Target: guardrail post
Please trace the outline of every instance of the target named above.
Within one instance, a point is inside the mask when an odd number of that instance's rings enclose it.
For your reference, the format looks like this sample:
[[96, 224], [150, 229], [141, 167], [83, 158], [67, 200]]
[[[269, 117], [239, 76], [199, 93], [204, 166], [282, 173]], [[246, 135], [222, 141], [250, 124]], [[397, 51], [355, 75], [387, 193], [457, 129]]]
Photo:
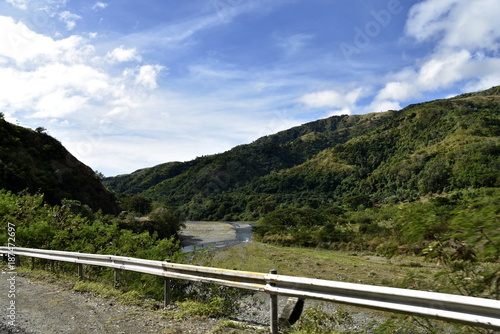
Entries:
[[20, 256], [18, 255], [14, 255], [15, 261], [15, 265], [16, 267], [20, 266]]
[[35, 267], [35, 259], [33, 256], [31, 259], [31, 270], [33, 271]]
[[[117, 288], [119, 287], [120, 281], [120, 269], [116, 268], [114, 270], [114, 287]], [[112, 262], [115, 263], [115, 262], [114, 258]], [[117, 256], [117, 254], [114, 254], [114, 256]]]
[[114, 270], [114, 287], [117, 288], [119, 287], [120, 281], [120, 269], [116, 268]]
[[[271, 321], [270, 326], [270, 330], [272, 334], [278, 334], [278, 296], [274, 294], [270, 294], [271, 301], [270, 310], [270, 319]], [[273, 269], [274, 270], [270, 270], [270, 274], [277, 274], [277, 270]], [[275, 286], [275, 284], [271, 282], [271, 286]]]
[[83, 264], [79, 263], [78, 266], [78, 275], [80, 280], [83, 280]]
[[[83, 280], [83, 265], [82, 263], [78, 263], [78, 272], [79, 280]], [[78, 251], [78, 253], [81, 253], [81, 251]]]
[[[165, 277], [164, 280], [164, 307], [166, 307], [170, 304], [171, 300], [171, 279], [167, 277]], [[170, 263], [170, 259], [168, 259], [164, 261]]]

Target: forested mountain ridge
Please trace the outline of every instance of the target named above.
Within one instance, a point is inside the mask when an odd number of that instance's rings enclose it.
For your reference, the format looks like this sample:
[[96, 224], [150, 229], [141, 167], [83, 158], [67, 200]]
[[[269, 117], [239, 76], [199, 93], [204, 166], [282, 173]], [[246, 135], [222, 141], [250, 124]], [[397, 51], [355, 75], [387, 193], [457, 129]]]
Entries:
[[142, 194], [157, 200], [165, 200], [178, 207], [189, 219], [256, 219], [279, 207], [323, 207], [343, 205], [368, 206], [375, 202], [395, 202], [416, 199], [421, 196], [460, 189], [500, 186], [500, 86], [481, 92], [464, 94], [456, 97], [411, 105], [401, 110], [363, 115], [335, 116], [309, 123], [259, 139], [250, 144], [238, 146], [224, 153], [203, 157], [187, 162], [173, 162], [141, 170], [134, 173], [105, 179], [104, 184], [115, 192], [127, 194]]
[[33, 130], [12, 124], [4, 120], [0, 112], [0, 189], [16, 192], [26, 190], [31, 193], [39, 192], [43, 194], [46, 201], [51, 204], [58, 204], [64, 199], [79, 201], [96, 211], [100, 209], [105, 213], [117, 213], [118, 209], [114, 196], [104, 188], [95, 172], [89, 167], [80, 162], [63, 147], [61, 143], [46, 133], [44, 128]]

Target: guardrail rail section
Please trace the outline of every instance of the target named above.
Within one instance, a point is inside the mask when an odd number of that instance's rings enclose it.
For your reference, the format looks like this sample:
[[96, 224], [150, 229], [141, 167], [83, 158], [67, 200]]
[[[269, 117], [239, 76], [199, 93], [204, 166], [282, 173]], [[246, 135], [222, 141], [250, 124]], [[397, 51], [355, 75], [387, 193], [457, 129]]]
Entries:
[[125, 270], [165, 277], [165, 306], [170, 302], [170, 279], [180, 279], [198, 282], [213, 283], [224, 286], [269, 293], [271, 299], [270, 320], [270, 333], [278, 333], [277, 296], [296, 297], [302, 299], [313, 299], [345, 304], [398, 313], [421, 316], [498, 330], [500, 330], [500, 300], [495, 300], [432, 292], [367, 285], [290, 276], [278, 275], [275, 270], [267, 274], [172, 263], [165, 261], [157, 261], [126, 257], [37, 249], [0, 247], [0, 254], [5, 254], [73, 263], [78, 264], [78, 275], [83, 276], [82, 264], [115, 268], [115, 279], [121, 270]]

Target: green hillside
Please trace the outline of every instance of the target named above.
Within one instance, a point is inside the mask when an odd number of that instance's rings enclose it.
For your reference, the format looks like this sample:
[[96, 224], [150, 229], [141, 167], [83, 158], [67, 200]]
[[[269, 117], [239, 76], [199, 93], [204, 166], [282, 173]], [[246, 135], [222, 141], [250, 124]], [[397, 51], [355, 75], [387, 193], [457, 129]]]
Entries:
[[15, 125], [5, 121], [0, 112], [0, 188], [15, 192], [26, 190], [31, 193], [39, 192], [43, 193], [45, 200], [51, 204], [56, 204], [65, 199], [77, 200], [96, 211], [100, 209], [105, 213], [117, 213], [118, 209], [113, 195], [104, 188], [93, 170], [79, 161], [64, 148], [59, 141], [48, 135], [43, 128], [33, 130]]
[[109, 189], [122, 194], [141, 194], [177, 206], [188, 219], [213, 219], [222, 220], [257, 219], [278, 208], [293, 207], [327, 208], [339, 206], [368, 207], [376, 203], [411, 201], [423, 196], [463, 189], [500, 186], [500, 87], [494, 87], [486, 91], [461, 95], [453, 98], [411, 105], [401, 110], [363, 115], [336, 116], [309, 123], [272, 135], [261, 138], [250, 144], [238, 146], [224, 153], [203, 157], [187, 162], [172, 162], [141, 170], [130, 174], [105, 179], [104, 183]]

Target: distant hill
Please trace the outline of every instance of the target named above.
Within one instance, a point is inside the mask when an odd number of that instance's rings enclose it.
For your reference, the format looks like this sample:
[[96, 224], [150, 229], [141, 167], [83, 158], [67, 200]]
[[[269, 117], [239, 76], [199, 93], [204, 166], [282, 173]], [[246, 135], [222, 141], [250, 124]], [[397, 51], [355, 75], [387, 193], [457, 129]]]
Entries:
[[109, 189], [122, 194], [141, 194], [178, 206], [188, 219], [222, 219], [226, 220], [255, 219], [279, 207], [332, 207], [345, 205], [366, 207], [378, 203], [411, 201], [423, 196], [460, 189], [500, 186], [500, 86], [482, 92], [465, 94], [452, 98], [411, 105], [401, 110], [362, 115], [336, 116], [312, 122], [261, 138], [250, 144], [238, 146], [224, 153], [202, 157], [186, 162], [170, 162], [124, 175], [104, 179], [104, 183]]
[[63, 199], [77, 200], [96, 211], [102, 209], [104, 213], [116, 213], [118, 209], [114, 196], [104, 188], [93, 170], [79, 161], [66, 150], [59, 141], [48, 135], [43, 128], [33, 130], [12, 124], [4, 120], [0, 113], [0, 188], [15, 192], [26, 190], [32, 193], [39, 191], [44, 194], [45, 200], [51, 204], [58, 204]]

